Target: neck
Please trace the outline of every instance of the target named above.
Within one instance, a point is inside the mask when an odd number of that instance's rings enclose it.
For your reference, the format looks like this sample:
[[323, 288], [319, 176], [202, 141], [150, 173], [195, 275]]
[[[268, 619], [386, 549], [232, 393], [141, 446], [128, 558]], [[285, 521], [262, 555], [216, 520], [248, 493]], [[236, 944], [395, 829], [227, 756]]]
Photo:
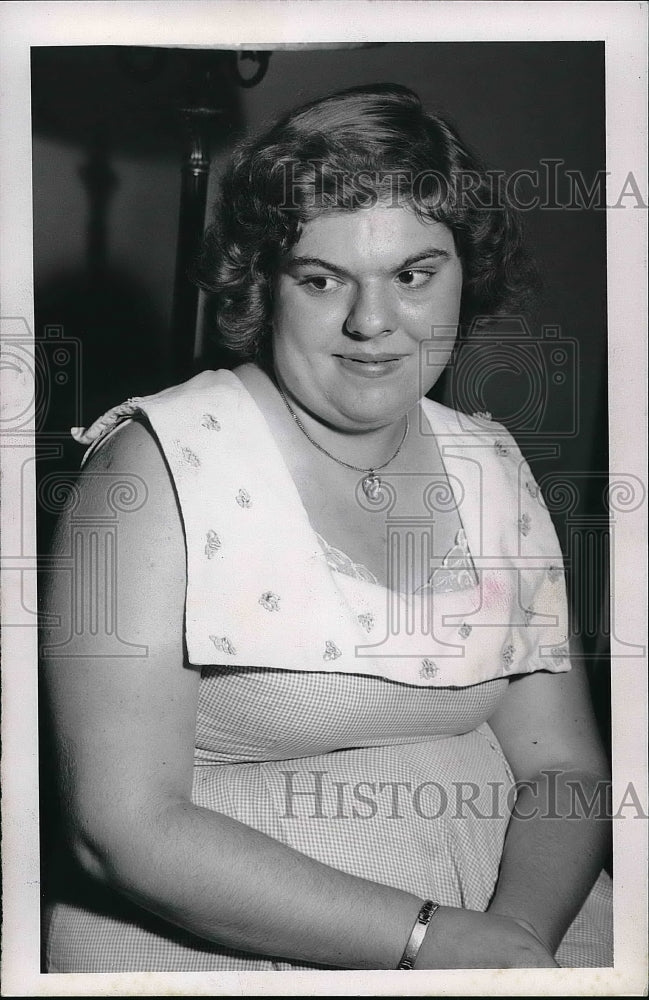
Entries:
[[301, 434], [315, 450], [332, 460], [357, 472], [379, 470], [390, 465], [396, 460], [406, 441], [409, 429], [409, 415], [404, 413], [403, 418], [384, 426], [360, 431], [340, 430], [320, 420], [304, 408], [293, 398], [289, 399], [288, 392], [276, 376], [274, 384], [287, 410]]
[[[273, 414], [279, 427], [283, 426], [286, 435], [292, 427], [291, 436], [300, 452], [307, 458], [319, 454], [316, 447], [308, 440], [289, 411], [289, 407], [297, 417], [310, 438], [336, 458], [366, 470], [381, 465], [393, 455], [403, 438], [406, 425], [405, 415], [383, 426], [349, 430], [333, 426], [301, 406], [300, 402], [282, 387], [288, 402], [288, 407], [279, 393], [279, 383], [274, 374], [251, 362], [236, 369], [236, 374], [268, 410], [269, 416]], [[398, 463], [409, 446], [417, 423], [414, 409], [410, 414], [410, 430], [394, 463]], [[322, 461], [330, 461], [322, 455]], [[391, 463], [389, 468], [394, 469], [395, 465]]]

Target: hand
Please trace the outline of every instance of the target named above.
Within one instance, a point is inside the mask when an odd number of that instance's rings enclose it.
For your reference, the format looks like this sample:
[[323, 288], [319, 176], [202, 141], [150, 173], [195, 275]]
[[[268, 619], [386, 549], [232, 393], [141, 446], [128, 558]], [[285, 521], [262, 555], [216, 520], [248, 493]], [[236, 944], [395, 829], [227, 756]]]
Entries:
[[510, 917], [451, 907], [440, 907], [430, 924], [415, 964], [415, 969], [524, 968], [559, 968], [554, 958], [532, 929]]

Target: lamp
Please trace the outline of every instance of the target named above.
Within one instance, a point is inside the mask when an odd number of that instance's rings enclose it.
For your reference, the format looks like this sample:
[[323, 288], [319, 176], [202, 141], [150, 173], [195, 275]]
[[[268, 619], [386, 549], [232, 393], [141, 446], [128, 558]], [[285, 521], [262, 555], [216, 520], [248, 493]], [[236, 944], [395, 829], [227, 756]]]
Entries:
[[137, 157], [181, 157], [181, 186], [172, 309], [170, 355], [173, 377], [190, 374], [194, 362], [199, 291], [187, 274], [202, 240], [210, 166], [213, 154], [229, 145], [233, 135], [242, 129], [240, 92], [259, 86], [268, 71], [273, 50], [328, 50], [376, 47], [385, 43], [323, 43], [257, 45], [254, 51], [246, 48], [149, 47], [145, 46], [41, 47], [32, 50], [32, 116], [34, 133], [87, 149], [88, 159], [80, 171], [89, 202], [87, 241], [88, 278], [94, 282], [97, 305], [103, 300], [98, 290], [108, 270], [107, 223], [109, 208], [118, 179], [110, 164], [113, 153]]

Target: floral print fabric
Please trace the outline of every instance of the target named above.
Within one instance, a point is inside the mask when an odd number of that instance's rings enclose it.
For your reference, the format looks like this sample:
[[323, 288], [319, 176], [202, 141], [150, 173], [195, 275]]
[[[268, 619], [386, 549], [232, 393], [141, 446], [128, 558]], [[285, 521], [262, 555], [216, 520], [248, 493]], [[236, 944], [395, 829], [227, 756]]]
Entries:
[[200, 665], [218, 663], [292, 670], [326, 670], [374, 675], [418, 686], [464, 686], [521, 672], [569, 670], [567, 608], [560, 548], [547, 510], [528, 466], [507, 429], [483, 415], [471, 418], [424, 399], [420, 405], [436, 438], [463, 525], [452, 550], [415, 595], [394, 594], [316, 534], [275, 441], [257, 405], [234, 372], [205, 372], [185, 383], [149, 397], [131, 399], [110, 411], [85, 432], [74, 432], [78, 441], [93, 445], [121, 422], [138, 413], [145, 416], [165, 453], [179, 499], [187, 544], [186, 642], [190, 661]]

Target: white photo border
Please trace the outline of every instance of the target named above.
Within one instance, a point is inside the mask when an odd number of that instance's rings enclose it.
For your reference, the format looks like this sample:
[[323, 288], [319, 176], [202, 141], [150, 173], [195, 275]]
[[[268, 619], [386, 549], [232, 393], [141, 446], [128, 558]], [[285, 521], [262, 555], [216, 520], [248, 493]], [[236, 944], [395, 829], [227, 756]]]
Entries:
[[[30, 73], [31, 45], [177, 45], [255, 48], [301, 42], [602, 40], [605, 44], [609, 192], [615, 202], [631, 169], [646, 200], [647, 3], [441, 2], [434, 0], [290, 0], [225, 2], [221, 0], [80, 2], [23, 2], [1, 4], [0, 121], [0, 322], [3, 334], [17, 321], [33, 331]], [[39, 871], [36, 636], [33, 627], [3, 629], [3, 982], [5, 996], [290, 995], [502, 995], [644, 995], [647, 973], [647, 824], [629, 815], [615, 821], [615, 965], [613, 969], [417, 972], [405, 978], [398, 972], [153, 973], [85, 975], [49, 975], [40, 973], [40, 876]], [[611, 472], [636, 476], [646, 485], [647, 270], [646, 261], [646, 211], [630, 206], [608, 212], [609, 427]], [[646, 569], [639, 565], [646, 548], [646, 502], [617, 525], [612, 589], [618, 622], [623, 615], [624, 632], [645, 647], [645, 659], [612, 660], [612, 704], [614, 800], [631, 782], [646, 804], [647, 695], [646, 690]], [[2, 539], [35, 528], [35, 482], [13, 475], [20, 457], [2, 441]], [[36, 573], [16, 575], [3, 574], [3, 611], [8, 615], [14, 602], [36, 607]], [[31, 389], [2, 369], [3, 406], [13, 407], [17, 396], [28, 397]]]

